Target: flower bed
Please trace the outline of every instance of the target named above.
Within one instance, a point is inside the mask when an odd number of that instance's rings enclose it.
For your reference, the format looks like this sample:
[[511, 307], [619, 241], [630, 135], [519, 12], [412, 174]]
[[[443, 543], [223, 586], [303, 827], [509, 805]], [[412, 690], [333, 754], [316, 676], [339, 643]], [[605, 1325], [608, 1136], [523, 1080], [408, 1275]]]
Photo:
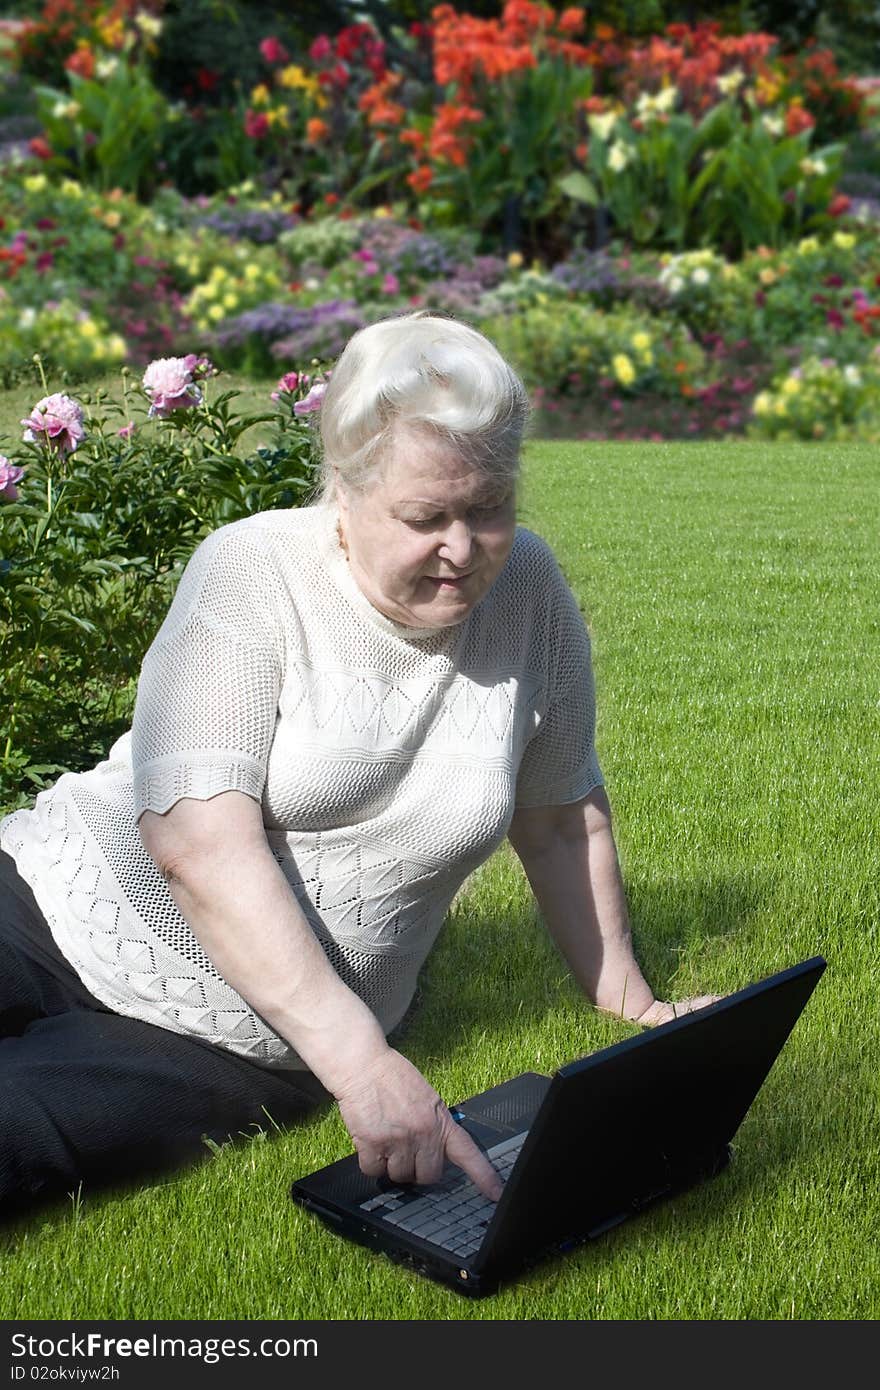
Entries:
[[[111, 9], [88, 0], [50, 52], [21, 42], [20, 71], [42, 66], [36, 88], [45, 131], [4, 167], [0, 199], [0, 380], [12, 381], [39, 352], [55, 378], [72, 384], [123, 363], [137, 370], [154, 358], [205, 352], [220, 365], [262, 375], [328, 365], [359, 325], [417, 307], [457, 314], [483, 327], [511, 357], [533, 389], [541, 430], [620, 435], [733, 434], [770, 427], [751, 405], [808, 359], [863, 373], [867, 404], [852, 419], [817, 417], [820, 431], [875, 430], [872, 386], [878, 315], [876, 208], [839, 191], [847, 136], [864, 135], [873, 109], [870, 88], [841, 76], [831, 55], [816, 48], [785, 56], [772, 34], [723, 34], [717, 24], [677, 25], [651, 38], [629, 39], [590, 23], [586, 13], [511, 0], [493, 20], [438, 6], [430, 24], [396, 30], [394, 50], [365, 22], [320, 36], [302, 53], [267, 35], [252, 58], [260, 79], [247, 92], [224, 93], [219, 77], [195, 99], [176, 103], [154, 85], [162, 15], [119, 0]], [[148, 133], [172, 177], [187, 149], [209, 166], [216, 156], [231, 177], [214, 190], [185, 195], [137, 154]], [[134, 74], [138, 84], [126, 111], [129, 139], [117, 138], [123, 90]], [[194, 144], [199, 102], [210, 95], [210, 111]]]

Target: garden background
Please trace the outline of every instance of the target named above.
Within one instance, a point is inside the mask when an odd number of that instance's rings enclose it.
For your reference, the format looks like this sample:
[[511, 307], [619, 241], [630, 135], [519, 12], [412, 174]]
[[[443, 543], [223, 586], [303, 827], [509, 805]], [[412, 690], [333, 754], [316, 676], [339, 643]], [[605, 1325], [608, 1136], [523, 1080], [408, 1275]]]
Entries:
[[[708, 1196], [697, 1195], [602, 1253], [587, 1252], [572, 1283], [554, 1269], [482, 1312], [330, 1248], [298, 1221], [295, 1238], [340, 1301], [321, 1312], [290, 1247], [292, 1217], [272, 1206], [280, 1155], [298, 1172], [343, 1152], [346, 1140], [332, 1116], [300, 1134], [217, 1154], [196, 1176], [117, 1200], [75, 1201], [54, 1223], [22, 1229], [3, 1256], [6, 1316], [205, 1316], [876, 1317], [876, 1254], [866, 1256], [866, 1233], [877, 1226], [877, 1014], [867, 984], [877, 973], [876, 773], [877, 769], [876, 445], [880, 436], [880, 18], [853, 1], [701, 7], [655, 0], [556, 10], [521, 0], [470, 5], [237, 4], [230, 0], [5, 3], [0, 36], [0, 810], [25, 804], [64, 769], [90, 766], [129, 723], [139, 662], [193, 548], [210, 528], [259, 508], [297, 505], [309, 495], [321, 386], [349, 335], [365, 322], [422, 307], [466, 318], [489, 335], [522, 373], [535, 401], [520, 517], [552, 542], [594, 629], [603, 747], [639, 948], [657, 990], [731, 989], [820, 949], [832, 964], [785, 1077], [807, 1083], [808, 1102], [777, 1084], [736, 1182], [750, 1204], [734, 1235], [749, 1252], [732, 1288], [705, 1274], [714, 1241], [734, 1251]], [[625, 1034], [627, 1025], [581, 1017], [553, 954], [536, 945], [528, 897], [503, 853], [463, 893], [426, 982], [426, 1008], [410, 1052], [455, 1099], [538, 1061], [545, 1069]], [[151, 1231], [217, 1204], [208, 1288], [181, 1275], [186, 1258], [153, 1268]], [[494, 1002], [461, 1000], [451, 1043], [443, 993], [476, 916], [485, 928], [473, 975], [502, 985]], [[232, 1195], [256, 1251], [272, 1209], [271, 1239], [239, 1285], [219, 1212]], [[676, 1263], [681, 1221], [697, 1244], [697, 1274]], [[78, 1272], [64, 1287], [48, 1290], [40, 1272], [52, 1260]], [[270, 1250], [296, 1288], [291, 1306], [272, 1285]], [[807, 1108], [814, 1117], [811, 1145], [793, 1140]], [[806, 1044], [828, 1080], [818, 1093]]]

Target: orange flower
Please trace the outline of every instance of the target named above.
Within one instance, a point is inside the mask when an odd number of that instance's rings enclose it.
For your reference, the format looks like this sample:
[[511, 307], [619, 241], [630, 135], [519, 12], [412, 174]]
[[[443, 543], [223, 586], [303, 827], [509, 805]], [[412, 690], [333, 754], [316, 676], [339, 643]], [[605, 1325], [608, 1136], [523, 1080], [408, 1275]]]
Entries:
[[387, 73], [382, 79], [362, 93], [358, 100], [359, 109], [368, 113], [368, 122], [371, 126], [384, 124], [399, 125], [406, 115], [406, 109], [401, 105], [391, 100], [389, 94], [398, 86], [402, 79], [402, 73]]
[[421, 154], [425, 149], [427, 143], [427, 139], [426, 135], [419, 131], [414, 129], [407, 129], [399, 133], [398, 139], [402, 144], [411, 146], [417, 154]]
[[64, 65], [67, 70], [81, 77], [86, 80], [90, 80], [94, 76], [95, 66], [95, 59], [94, 52], [84, 40], [80, 40], [74, 53], [69, 56]]
[[316, 144], [320, 143], [330, 132], [330, 128], [326, 122], [316, 117], [311, 117], [306, 124], [306, 138], [309, 143]]
[[560, 32], [572, 35], [583, 32], [585, 14], [583, 9], [572, 7], [563, 11], [558, 20], [558, 28]]
[[788, 108], [785, 118], [785, 125], [786, 133], [790, 136], [794, 136], [815, 126], [815, 119], [809, 112], [804, 109], [797, 97]]
[[423, 193], [427, 191], [433, 180], [433, 171], [429, 166], [425, 165], [420, 167], [408, 175], [406, 182], [418, 193]]

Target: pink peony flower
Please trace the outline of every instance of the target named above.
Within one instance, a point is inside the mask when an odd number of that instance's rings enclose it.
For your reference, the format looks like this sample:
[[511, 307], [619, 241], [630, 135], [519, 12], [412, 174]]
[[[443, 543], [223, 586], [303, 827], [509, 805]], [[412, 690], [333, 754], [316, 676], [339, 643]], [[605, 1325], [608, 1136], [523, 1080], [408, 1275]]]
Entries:
[[136, 429], [134, 422], [131, 421], [117, 431], [118, 437], [124, 440], [131, 438]]
[[143, 387], [151, 401], [148, 415], [166, 419], [174, 410], [198, 406], [202, 400], [202, 392], [192, 379], [195, 362], [191, 353], [187, 358], [159, 358], [150, 363], [144, 372]]
[[183, 360], [184, 364], [194, 380], [198, 381], [217, 375], [219, 371], [206, 356], [189, 353]]
[[19, 493], [16, 485], [23, 477], [24, 469], [15, 465], [4, 455], [0, 454], [0, 500], [9, 501], [17, 500]]
[[41, 442], [63, 453], [72, 453], [86, 437], [82, 407], [72, 398], [64, 394], [56, 393], [42, 399], [33, 409], [30, 416], [19, 421], [27, 428], [23, 438], [25, 442]]
[[307, 384], [309, 379], [308, 374], [300, 374], [294, 370], [283, 375], [279, 380], [275, 390], [271, 394], [271, 400], [278, 401], [286, 394], [291, 394], [297, 390], [299, 386]]
[[305, 398], [295, 403], [293, 407], [294, 414], [299, 417], [316, 412], [320, 409], [323, 398], [327, 388], [327, 382], [318, 382], [313, 385]]

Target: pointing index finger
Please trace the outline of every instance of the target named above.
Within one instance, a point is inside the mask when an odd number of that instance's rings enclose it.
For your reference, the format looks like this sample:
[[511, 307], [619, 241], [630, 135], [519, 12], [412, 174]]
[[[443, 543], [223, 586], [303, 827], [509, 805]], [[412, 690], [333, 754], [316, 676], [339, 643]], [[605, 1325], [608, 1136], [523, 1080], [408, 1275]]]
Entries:
[[495, 1202], [499, 1199], [503, 1191], [503, 1182], [487, 1157], [480, 1149], [471, 1136], [456, 1123], [452, 1123], [445, 1147], [446, 1156], [450, 1162], [461, 1168], [483, 1194]]

